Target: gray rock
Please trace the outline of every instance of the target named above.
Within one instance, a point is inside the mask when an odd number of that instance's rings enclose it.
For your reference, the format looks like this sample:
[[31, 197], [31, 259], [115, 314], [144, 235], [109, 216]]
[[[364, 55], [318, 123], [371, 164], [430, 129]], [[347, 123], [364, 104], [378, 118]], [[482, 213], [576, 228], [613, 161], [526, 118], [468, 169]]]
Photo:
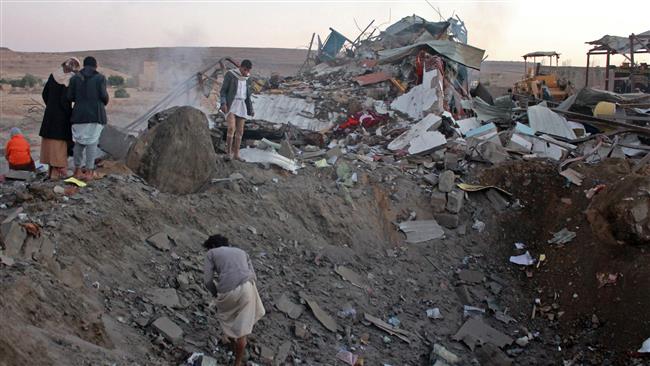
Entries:
[[180, 308], [181, 304], [176, 290], [171, 288], [155, 288], [147, 291], [148, 298], [155, 304], [163, 306], [167, 306], [173, 308]]
[[183, 330], [176, 324], [167, 317], [162, 317], [154, 321], [152, 325], [163, 337], [175, 345], [178, 345], [182, 341], [183, 337]]
[[439, 177], [438, 187], [441, 192], [447, 192], [445, 193], [451, 192], [454, 187], [455, 175], [453, 171], [447, 170], [443, 172], [442, 172]]
[[446, 208], [449, 212], [454, 213], [459, 213], [462, 208], [464, 200], [464, 192], [459, 190], [453, 190], [447, 194], [447, 203]]
[[433, 192], [432, 192], [431, 196], [431, 200], [430, 200], [433, 211], [433, 212], [438, 213], [444, 212], [447, 205], [447, 195], [443, 192], [437, 191], [437, 190]]
[[218, 366], [217, 361], [216, 359], [209, 356], [203, 355], [205, 356], [202, 356], [201, 362], [199, 366]]
[[279, 154], [287, 158], [291, 159], [295, 159], [295, 153], [292, 146], [291, 145], [287, 140], [282, 140], [280, 149], [278, 151]]
[[190, 281], [189, 274], [185, 272], [178, 274], [176, 278], [179, 286], [179, 289], [184, 290], [186, 290], [189, 286]]
[[648, 204], [646, 200], [643, 200], [640, 202], [632, 208], [631, 212], [635, 222], [639, 223], [647, 219], [648, 213]]
[[145, 240], [151, 245], [162, 251], [167, 251], [171, 250], [172, 246], [170, 239], [167, 233], [163, 232], [158, 232]]
[[434, 214], [434, 217], [437, 222], [442, 226], [449, 229], [453, 229], [458, 227], [460, 223], [460, 220], [459, 215], [455, 214], [447, 213], [436, 213], [438, 214]]
[[11, 222], [11, 223], [3, 225], [3, 237], [5, 248], [4, 254], [11, 257], [17, 257], [20, 253], [24, 243], [27, 237], [27, 233], [23, 227], [17, 222]]

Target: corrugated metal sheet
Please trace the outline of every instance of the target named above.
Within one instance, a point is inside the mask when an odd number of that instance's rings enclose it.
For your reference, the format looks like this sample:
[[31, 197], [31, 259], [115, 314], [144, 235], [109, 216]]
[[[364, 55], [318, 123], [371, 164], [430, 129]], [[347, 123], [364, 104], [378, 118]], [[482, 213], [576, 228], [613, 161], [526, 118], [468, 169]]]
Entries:
[[403, 47], [380, 51], [378, 52], [381, 63], [388, 63], [397, 61], [415, 52], [422, 47], [428, 47], [438, 54], [450, 60], [474, 69], [479, 70], [482, 59], [485, 51], [472, 46], [456, 42], [443, 40], [435, 40], [433, 41], [423, 42]]
[[284, 124], [290, 123], [295, 126], [302, 129], [314, 131], [318, 131], [330, 127], [331, 123], [314, 118], [315, 104], [304, 99], [291, 97], [283, 95], [252, 95], [255, 114], [255, 119], [273, 123]]

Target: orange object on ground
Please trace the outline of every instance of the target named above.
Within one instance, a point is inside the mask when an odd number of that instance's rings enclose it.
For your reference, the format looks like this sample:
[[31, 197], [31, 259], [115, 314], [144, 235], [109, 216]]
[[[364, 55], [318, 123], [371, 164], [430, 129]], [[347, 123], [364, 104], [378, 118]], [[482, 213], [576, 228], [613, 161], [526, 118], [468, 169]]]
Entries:
[[33, 162], [30, 151], [30, 146], [28, 142], [22, 134], [17, 134], [12, 137], [9, 141], [6, 146], [5, 152], [5, 156], [7, 160], [11, 166], [24, 166], [29, 165]]

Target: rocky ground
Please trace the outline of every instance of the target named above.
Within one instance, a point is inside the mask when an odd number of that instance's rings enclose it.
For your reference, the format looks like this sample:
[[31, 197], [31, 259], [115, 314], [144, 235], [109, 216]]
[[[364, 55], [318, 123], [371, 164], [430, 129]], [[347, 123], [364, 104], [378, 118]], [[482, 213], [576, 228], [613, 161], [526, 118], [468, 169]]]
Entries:
[[[637, 209], [616, 206], [623, 201], [647, 205], [647, 176], [630, 176], [628, 162], [612, 160], [593, 166], [574, 166], [586, 176], [582, 186], [568, 185], [551, 164], [543, 162], [509, 162], [496, 167], [472, 166], [465, 180], [497, 185], [513, 194], [509, 197], [490, 190], [466, 194], [459, 215], [443, 212], [432, 196], [438, 184], [430, 177], [425, 181], [415, 165], [378, 165], [347, 158], [347, 162], [359, 178], [351, 188], [337, 183], [335, 168], [304, 167], [295, 176], [278, 168], [218, 160], [218, 178], [235, 178], [214, 183], [198, 194], [176, 195], [159, 192], [119, 164], [105, 163], [105, 178], [80, 189], [51, 182], [4, 183], [2, 187], [4, 254], [0, 271], [0, 308], [3, 314], [0, 365], [181, 365], [194, 352], [201, 352], [226, 365], [230, 358], [209, 296], [201, 284], [203, 256], [202, 242], [208, 234], [222, 233], [250, 253], [259, 279], [258, 288], [268, 314], [257, 324], [249, 346], [249, 361], [259, 364], [343, 365], [344, 350], [360, 357], [365, 365], [470, 365], [645, 364], [635, 352], [647, 337], [650, 321], [648, 289], [650, 256], [638, 229], [648, 221]], [[396, 223], [434, 218], [446, 227], [442, 238], [409, 245]], [[489, 336], [472, 334], [487, 343], [470, 348], [472, 337], [454, 337], [464, 324], [477, 325], [488, 325]], [[536, 258], [545, 253], [546, 259], [538, 265], [524, 267], [509, 263], [508, 258], [527, 251]], [[563, 246], [546, 242], [565, 226], [577, 236]], [[373, 324], [365, 314], [399, 325], [386, 331]], [[584, 191], [602, 183], [608, 187], [588, 200]], [[611, 211], [636, 215], [629, 220], [611, 220]], [[438, 308], [443, 319], [428, 318], [427, 309]], [[40, 226], [40, 238], [31, 229], [27, 222]], [[516, 241], [527, 245], [525, 250], [514, 249]], [[464, 305], [480, 308], [464, 314]], [[625, 180], [634, 179], [633, 189]]]

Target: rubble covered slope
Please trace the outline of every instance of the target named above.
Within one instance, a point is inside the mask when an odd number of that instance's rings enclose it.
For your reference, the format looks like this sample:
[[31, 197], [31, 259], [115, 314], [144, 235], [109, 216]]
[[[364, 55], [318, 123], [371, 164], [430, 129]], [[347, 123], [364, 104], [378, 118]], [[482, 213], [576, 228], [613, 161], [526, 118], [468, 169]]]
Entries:
[[[426, 364], [441, 357], [431, 350], [443, 348], [459, 357], [460, 364], [502, 362], [498, 364], [556, 364], [561, 360], [621, 360], [638, 341], [638, 335], [648, 324], [647, 314], [638, 313], [637, 327], [625, 323], [625, 316], [649, 304], [636, 287], [647, 287], [648, 254], [640, 247], [607, 248], [609, 242], [599, 240], [579, 213], [589, 205], [582, 191], [565, 187], [545, 163], [513, 163], [489, 170], [475, 179], [510, 189], [519, 206], [501, 207], [498, 200], [485, 192], [471, 193], [460, 211], [461, 224], [455, 229], [442, 228], [444, 237], [408, 245], [394, 223], [432, 219], [434, 212], [430, 196], [431, 184], [391, 166], [372, 170], [354, 166], [360, 181], [350, 189], [336, 185], [334, 168], [305, 168], [297, 175], [235, 162], [221, 163], [224, 175], [243, 178], [217, 182], [201, 193], [179, 196], [159, 192], [134, 176], [113, 174], [77, 192], [60, 195], [52, 193], [54, 183], [15, 184], [3, 187], [3, 202], [23, 208], [22, 214], [2, 226], [30, 222], [43, 225], [39, 239], [24, 232], [25, 241], [12, 258], [14, 263], [2, 268], [0, 307], [5, 318], [0, 346], [3, 364], [181, 364], [193, 352], [202, 352], [226, 364], [229, 359], [209, 296], [201, 284], [203, 251], [200, 245], [207, 234], [224, 233], [250, 253], [259, 278], [259, 290], [268, 313], [256, 326], [249, 350], [251, 361], [261, 364], [274, 363], [271, 359], [317, 365], [339, 364], [336, 355], [344, 349], [363, 358], [367, 364]], [[456, 334], [465, 323], [477, 319], [511, 341], [509, 345], [494, 346], [494, 340], [471, 350]], [[524, 241], [532, 254], [545, 253], [548, 259], [536, 268], [523, 270], [507, 262], [515, 241]], [[579, 225], [578, 237], [565, 246], [550, 246], [545, 241], [568, 220], [570, 230]], [[321, 322], [301, 298], [316, 304], [335, 321], [334, 329]], [[618, 282], [599, 288], [595, 272], [622, 273]], [[397, 323], [408, 336], [388, 333], [366, 319]], [[619, 253], [615, 262], [593, 262], [585, 251], [604, 261], [613, 249]], [[471, 228], [477, 219], [486, 224], [484, 232]], [[530, 320], [536, 296], [539, 300], [537, 318]], [[426, 313], [437, 307], [442, 319], [433, 319]], [[598, 178], [618, 181], [621, 172]], [[573, 198], [572, 205], [561, 204], [563, 198]], [[595, 181], [597, 173], [585, 167]], [[536, 194], [533, 187], [548, 186]]]

